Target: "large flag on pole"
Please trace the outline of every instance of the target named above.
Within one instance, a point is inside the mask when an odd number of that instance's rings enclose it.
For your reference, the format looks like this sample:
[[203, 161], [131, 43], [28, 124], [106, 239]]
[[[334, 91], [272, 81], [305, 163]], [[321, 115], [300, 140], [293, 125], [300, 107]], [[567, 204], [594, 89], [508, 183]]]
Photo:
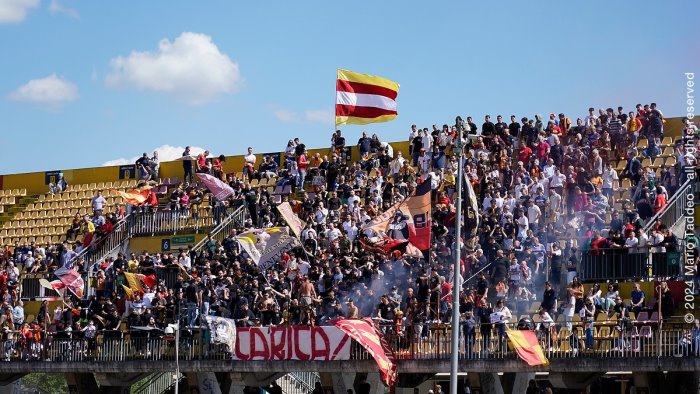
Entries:
[[257, 229], [251, 230], [240, 234], [236, 239], [243, 250], [249, 255], [251, 259], [263, 269], [271, 268], [280, 258], [282, 254], [292, 249], [298, 245], [297, 239], [289, 235], [286, 227], [271, 227], [273, 228]]
[[380, 236], [385, 238], [387, 237], [397, 241], [405, 240], [410, 241], [410, 244], [425, 254], [430, 249], [431, 229], [431, 187], [429, 181], [426, 181], [417, 186], [416, 191], [414, 195], [396, 204], [388, 209], [382, 214], [376, 217], [371, 221], [362, 226], [362, 230], [371, 229]]
[[219, 179], [211, 175], [202, 173], [197, 173], [197, 175], [202, 182], [207, 188], [214, 196], [217, 200], [222, 201], [234, 194], [234, 190], [227, 184]]
[[466, 191], [467, 200], [465, 220], [466, 224], [466, 229], [468, 237], [472, 237], [476, 236], [480, 221], [480, 217], [478, 205], [478, 200], [470, 180], [465, 171], [463, 182], [465, 193]]
[[546, 357], [534, 331], [526, 330], [507, 330], [507, 334], [508, 338], [519, 357], [529, 365], [532, 366], [549, 366], [549, 361]]
[[396, 99], [399, 88], [399, 84], [391, 80], [371, 75], [362, 74], [338, 68], [336, 90], [336, 125], [345, 124], [364, 124], [386, 122], [394, 119], [397, 115], [397, 106]]

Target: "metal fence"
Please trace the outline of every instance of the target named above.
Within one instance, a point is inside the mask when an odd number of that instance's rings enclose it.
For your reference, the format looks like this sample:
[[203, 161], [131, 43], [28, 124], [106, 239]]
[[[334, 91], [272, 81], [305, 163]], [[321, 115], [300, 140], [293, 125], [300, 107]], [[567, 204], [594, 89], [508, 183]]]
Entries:
[[167, 210], [152, 212], [139, 212], [133, 213], [133, 219], [131, 229], [131, 235], [136, 236], [143, 236], [161, 234], [176, 234], [179, 232], [198, 232], [203, 229], [209, 229], [215, 227], [225, 216], [225, 211], [207, 207], [199, 209], [197, 215], [189, 211], [171, 210]]
[[125, 241], [130, 237], [130, 227], [133, 219], [132, 215], [127, 215], [117, 223], [111, 232], [95, 239], [90, 245], [82, 250], [77, 256], [73, 258], [72, 262], [82, 261], [90, 265], [91, 265], [100, 260], [122, 246]]
[[622, 281], [632, 279], [647, 279], [652, 278], [663, 279], [681, 276], [682, 265], [679, 253], [650, 253], [646, 250], [631, 253], [625, 248], [614, 248], [587, 251], [583, 252], [578, 272], [579, 277], [584, 281]]
[[[534, 331], [546, 357], [553, 359], [580, 357], [609, 358], [625, 358], [696, 357], [700, 356], [700, 336], [692, 334], [690, 329], [680, 328], [658, 328], [660, 323], [648, 321], [623, 324], [617, 320], [612, 321], [576, 322], [569, 326], [553, 324], [549, 327], [539, 326]], [[72, 333], [61, 333], [50, 335], [40, 341], [27, 340], [17, 333], [2, 341], [0, 346], [0, 361], [73, 362], [92, 361], [103, 362], [175, 360], [175, 338], [164, 336], [159, 330], [123, 332], [115, 331], [101, 332], [93, 339], [80, 338]], [[446, 359], [451, 356], [451, 328], [447, 325], [417, 325], [400, 327], [384, 327], [384, 336], [399, 360]], [[507, 339], [507, 331], [517, 329], [514, 324], [493, 325], [487, 324], [471, 330], [464, 327], [460, 330], [459, 358], [465, 360], [514, 359], [518, 356]], [[183, 330], [179, 345], [179, 361], [204, 360], [233, 360], [230, 351], [223, 345], [214, 345], [208, 342], [208, 333], [204, 330]], [[372, 356], [354, 340], [351, 344], [351, 360], [371, 360]], [[314, 376], [299, 375], [290, 378], [295, 386], [312, 386], [316, 380]]]
[[669, 229], [675, 225], [677, 221], [683, 218], [686, 201], [686, 196], [689, 192], [693, 193], [698, 191], [697, 181], [691, 180], [687, 180], [670, 199], [662, 211], [655, 214], [646, 224], [643, 229], [647, 234], [658, 220]]
[[[247, 217], [247, 210], [245, 205], [239, 205], [231, 214], [227, 216], [213, 229], [209, 232], [209, 237], [217, 241], [223, 241], [233, 229], [240, 228], [244, 223]], [[193, 247], [193, 250], [198, 252], [205, 246], [209, 239], [204, 238]]]

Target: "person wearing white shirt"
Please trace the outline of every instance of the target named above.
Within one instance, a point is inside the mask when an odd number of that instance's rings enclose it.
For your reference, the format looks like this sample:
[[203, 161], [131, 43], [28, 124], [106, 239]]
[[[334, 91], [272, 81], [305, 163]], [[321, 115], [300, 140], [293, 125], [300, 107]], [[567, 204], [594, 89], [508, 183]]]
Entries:
[[617, 188], [619, 178], [616, 170], [611, 167], [606, 161], [602, 175], [602, 190], [603, 194], [607, 197], [609, 201], [611, 206], [614, 206], [615, 201], [614, 198], [614, 192]]
[[311, 267], [310, 263], [306, 261], [299, 259], [298, 260], [297, 265], [299, 272], [300, 276], [306, 277]]
[[529, 223], [528, 219], [525, 215], [523, 210], [521, 209], [519, 212], [520, 215], [516, 221], [516, 222], [518, 226], [518, 233], [517, 238], [521, 240], [522, 241], [526, 239], [527, 237], [527, 232], [529, 228]]
[[561, 211], [562, 201], [562, 197], [557, 193], [556, 189], [550, 189], [549, 203], [551, 212], [555, 215], [556, 218], [559, 218]]
[[308, 239], [312, 239], [316, 238], [316, 231], [312, 228], [312, 224], [309, 222], [305, 228], [302, 231], [300, 235], [302, 240], [305, 241]]
[[629, 253], [637, 253], [637, 247], [639, 243], [639, 239], [635, 236], [635, 232], [631, 231], [628, 237], [625, 241], [625, 247], [629, 249]]
[[499, 211], [501, 211], [504, 205], [504, 198], [502, 197], [501, 196], [499, 191], [496, 191], [493, 198], [492, 205], [496, 207]]
[[178, 263], [188, 270], [188, 272], [191, 267], [191, 260], [188, 254], [183, 251], [180, 255], [178, 259]]
[[538, 206], [533, 203], [535, 201], [529, 200], [527, 204], [527, 219], [531, 229], [536, 232], [538, 230], [539, 222], [541, 215], [541, 211]]
[[389, 163], [389, 172], [392, 177], [393, 177], [395, 182], [397, 182], [399, 177], [399, 173], [402, 167], [405, 160], [402, 155], [402, 151], [399, 151], [396, 158]]
[[319, 202], [319, 204], [314, 214], [314, 219], [317, 224], [325, 223], [329, 213], [328, 209], [324, 207], [324, 206], [323, 202]]
[[341, 234], [340, 230], [336, 228], [334, 223], [330, 223], [329, 228], [327, 231], [327, 237], [330, 242], [332, 242], [336, 241]]
[[523, 184], [518, 178], [517, 182], [518, 182], [515, 187], [515, 198], [518, 200], [523, 196], [524, 192], [524, 190], [527, 190], [527, 185]]
[[348, 207], [348, 211], [352, 213], [359, 209], [360, 199], [360, 197], [356, 195], [354, 190], [351, 190], [347, 202]]
[[641, 253], [647, 252], [647, 251], [649, 244], [649, 238], [647, 234], [645, 233], [643, 229], [638, 230], [639, 233], [638, 238], [638, 251]]
[[344, 223], [343, 224], [343, 229], [345, 232], [348, 238], [351, 242], [354, 242], [358, 234], [358, 229], [355, 223], [355, 219], [351, 217], [350, 216], [349, 220]]
[[431, 135], [429, 135], [428, 131], [424, 129], [422, 137], [423, 150], [424, 148], [426, 151], [427, 152], [431, 152], [432, 150], [432, 146], [433, 140]]
[[428, 154], [427, 154], [425, 149], [421, 148], [418, 158], [418, 165], [421, 175], [425, 175], [426, 174], [430, 171], [431, 167], [432, 160]]
[[653, 228], [651, 237], [648, 242], [652, 245], [651, 253], [665, 253], [666, 251], [664, 245], [663, 247], [663, 242], [665, 238], [663, 234], [659, 231], [654, 229]]

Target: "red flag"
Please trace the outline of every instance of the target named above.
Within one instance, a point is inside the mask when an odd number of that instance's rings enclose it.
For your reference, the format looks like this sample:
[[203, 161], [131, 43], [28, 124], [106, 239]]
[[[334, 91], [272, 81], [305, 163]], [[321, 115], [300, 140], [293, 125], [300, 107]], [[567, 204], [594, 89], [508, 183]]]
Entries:
[[64, 268], [60, 268], [54, 272], [54, 273], [65, 286], [70, 290], [77, 296], [81, 299], [83, 296], [84, 286], [84, 282], [80, 274], [74, 269], [69, 270]]
[[534, 331], [524, 330], [508, 330], [507, 332], [508, 338], [512, 344], [518, 356], [530, 366], [548, 366], [549, 362], [545, 355]]
[[393, 352], [371, 319], [339, 319], [337, 320], [331, 320], [330, 323], [337, 327], [363, 346], [373, 357], [377, 363], [384, 383], [391, 388], [397, 379], [397, 366], [395, 357]]

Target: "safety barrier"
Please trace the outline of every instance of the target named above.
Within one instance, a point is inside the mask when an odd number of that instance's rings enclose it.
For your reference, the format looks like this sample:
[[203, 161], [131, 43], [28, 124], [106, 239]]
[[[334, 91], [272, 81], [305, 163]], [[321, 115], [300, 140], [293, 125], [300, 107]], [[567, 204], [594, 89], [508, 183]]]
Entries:
[[[534, 331], [546, 357], [551, 359], [581, 357], [616, 358], [696, 357], [700, 356], [700, 333], [686, 328], [658, 328], [658, 323], [649, 321], [624, 323], [618, 320], [611, 321], [575, 322], [560, 325], [552, 323], [548, 328], [536, 322]], [[0, 348], [0, 361], [79, 362], [86, 361], [106, 362], [175, 360], [175, 340], [159, 330], [126, 332], [114, 331], [99, 332], [93, 339], [86, 339], [79, 333], [66, 332], [52, 334], [39, 341], [25, 340], [20, 333], [6, 334]], [[415, 360], [426, 359], [448, 359], [451, 354], [451, 329], [450, 325], [426, 324], [387, 326], [381, 328], [388, 343], [394, 350], [397, 359]], [[462, 323], [459, 339], [459, 358], [469, 360], [517, 358], [517, 354], [507, 340], [508, 330], [518, 330], [514, 323], [476, 325], [472, 330]], [[179, 361], [205, 360], [232, 360], [231, 354], [225, 346], [209, 344], [205, 330], [183, 330], [179, 345]], [[371, 360], [372, 356], [354, 340], [351, 346], [351, 360]], [[295, 376], [296, 381], [303, 381], [305, 387], [314, 384], [315, 376]]]
[[652, 278], [665, 279], [680, 276], [682, 266], [679, 253], [649, 253], [647, 249], [631, 252], [624, 248], [613, 248], [587, 251], [582, 253], [578, 274], [581, 280], [586, 282], [603, 281], [621, 281], [633, 279], [648, 279]]

